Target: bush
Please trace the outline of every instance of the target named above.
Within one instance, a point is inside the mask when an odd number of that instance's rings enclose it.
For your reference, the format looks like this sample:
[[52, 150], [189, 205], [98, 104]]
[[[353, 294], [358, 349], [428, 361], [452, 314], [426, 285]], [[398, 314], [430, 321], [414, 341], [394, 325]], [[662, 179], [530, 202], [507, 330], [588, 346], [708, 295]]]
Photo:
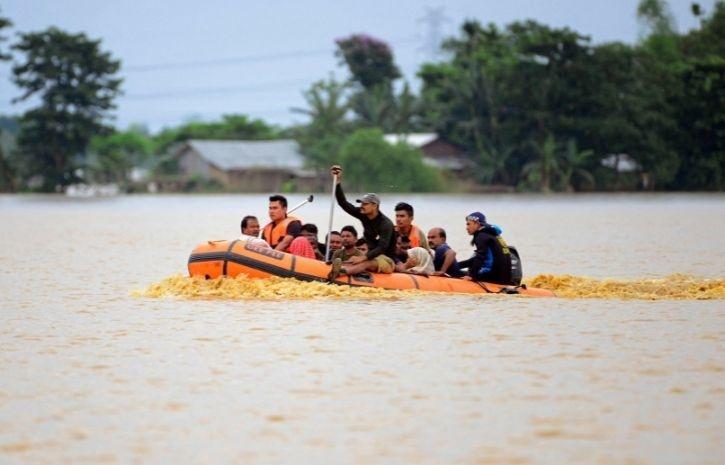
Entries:
[[360, 191], [399, 192], [422, 192], [441, 191], [443, 184], [442, 179], [438, 171], [424, 164], [420, 151], [402, 143], [395, 145], [388, 144], [383, 138], [383, 133], [377, 129], [359, 129], [346, 139], [342, 146], [340, 154], [340, 163], [344, 168], [345, 181], [350, 189]]

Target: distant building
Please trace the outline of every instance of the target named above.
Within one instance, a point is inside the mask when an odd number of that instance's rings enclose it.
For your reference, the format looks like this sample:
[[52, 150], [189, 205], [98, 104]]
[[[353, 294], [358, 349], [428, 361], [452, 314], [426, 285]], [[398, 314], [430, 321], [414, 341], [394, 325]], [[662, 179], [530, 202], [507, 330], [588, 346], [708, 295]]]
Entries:
[[632, 157], [625, 153], [619, 154], [611, 154], [601, 160], [601, 165], [614, 170], [619, 173], [623, 173], [636, 172], [641, 170], [641, 167]]
[[304, 169], [304, 159], [295, 140], [286, 140], [243, 141], [239, 140], [190, 140], [175, 148], [174, 156], [178, 158], [180, 176], [185, 179], [198, 178], [208, 181], [216, 181], [223, 189], [238, 192], [279, 192], [283, 190], [292, 190], [317, 191], [321, 189], [320, 181], [314, 172]]
[[420, 150], [423, 154], [423, 162], [427, 165], [443, 170], [454, 172], [460, 174], [470, 169], [472, 165], [463, 148], [450, 142], [434, 133], [413, 133], [409, 134], [385, 134], [384, 139], [391, 144], [395, 144], [402, 142]]

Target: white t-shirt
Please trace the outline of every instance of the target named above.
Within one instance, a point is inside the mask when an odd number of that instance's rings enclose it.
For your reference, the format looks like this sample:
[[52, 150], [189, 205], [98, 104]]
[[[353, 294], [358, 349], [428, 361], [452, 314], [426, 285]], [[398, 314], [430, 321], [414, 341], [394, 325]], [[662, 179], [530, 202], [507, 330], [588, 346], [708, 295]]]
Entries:
[[267, 242], [262, 239], [252, 236], [244, 234], [240, 234], [239, 240], [248, 242], [250, 244], [258, 247], [265, 248], [271, 248]]

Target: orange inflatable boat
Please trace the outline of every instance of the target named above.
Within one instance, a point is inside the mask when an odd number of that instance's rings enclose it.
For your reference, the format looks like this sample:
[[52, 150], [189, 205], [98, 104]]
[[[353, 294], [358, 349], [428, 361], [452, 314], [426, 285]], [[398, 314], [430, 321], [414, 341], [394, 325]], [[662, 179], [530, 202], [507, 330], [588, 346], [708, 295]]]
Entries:
[[[241, 273], [253, 278], [287, 277], [305, 281], [326, 281], [331, 267], [323, 262], [256, 246], [240, 240], [233, 241], [208, 241], [196, 247], [192, 252], [188, 261], [188, 268], [191, 276], [202, 276], [209, 279], [225, 276], [235, 277]], [[444, 277], [429, 277], [405, 273], [382, 274], [378, 273], [368, 273], [360, 275], [340, 275], [334, 282], [341, 285], [376, 287], [387, 289], [417, 289], [425, 291], [462, 293], [503, 293], [542, 297], [554, 297], [553, 291], [522, 286], [506, 286], [490, 283], [468, 281], [460, 279]]]

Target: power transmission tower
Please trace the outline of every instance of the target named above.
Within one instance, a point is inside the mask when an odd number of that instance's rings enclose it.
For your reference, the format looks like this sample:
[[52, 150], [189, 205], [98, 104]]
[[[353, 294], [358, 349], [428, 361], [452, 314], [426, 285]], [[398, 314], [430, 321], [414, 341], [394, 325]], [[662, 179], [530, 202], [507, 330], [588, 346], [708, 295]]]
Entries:
[[445, 16], [445, 7], [440, 6], [435, 8], [426, 7], [424, 15], [418, 19], [418, 23], [424, 24], [426, 31], [424, 37], [423, 43], [418, 50], [422, 52], [428, 60], [435, 61], [441, 56], [441, 46], [444, 36], [444, 25], [451, 23], [451, 19]]

